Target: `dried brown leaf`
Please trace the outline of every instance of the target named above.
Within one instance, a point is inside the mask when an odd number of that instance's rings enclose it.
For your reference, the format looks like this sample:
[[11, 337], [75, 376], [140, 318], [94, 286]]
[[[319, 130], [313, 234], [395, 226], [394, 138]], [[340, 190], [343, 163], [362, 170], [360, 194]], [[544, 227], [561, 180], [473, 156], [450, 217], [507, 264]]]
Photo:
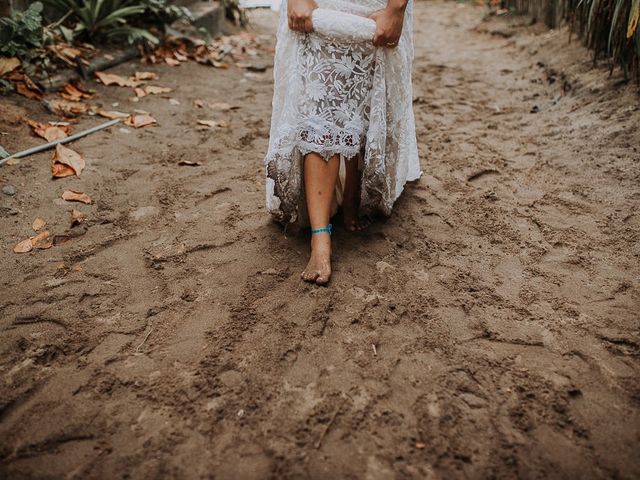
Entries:
[[25, 83], [21, 82], [16, 84], [16, 90], [19, 94], [28, 98], [33, 99], [41, 100], [43, 97], [39, 91], [30, 89]]
[[81, 202], [87, 204], [91, 204], [92, 202], [91, 198], [87, 194], [80, 192], [69, 190], [63, 191], [62, 198], [66, 201], [74, 201]]
[[11, 72], [17, 68], [20, 67], [21, 63], [19, 59], [15, 57], [0, 57], [0, 76], [4, 75]]
[[38, 231], [42, 229], [46, 224], [46, 221], [43, 219], [39, 217], [35, 219], [32, 225], [33, 230], [37, 232]]
[[128, 87], [135, 88], [142, 82], [134, 79], [128, 79], [118, 75], [104, 72], [95, 72], [96, 77], [106, 86], [113, 85], [124, 87]]
[[58, 144], [54, 153], [51, 164], [52, 170], [52, 176], [57, 178], [69, 176], [73, 175], [80, 176], [80, 174], [85, 167], [85, 160], [80, 154], [60, 144]]
[[33, 249], [33, 245], [30, 238], [20, 242], [16, 245], [14, 247], [13, 251], [16, 253], [26, 253], [32, 250]]
[[67, 117], [72, 117], [83, 114], [87, 112], [89, 108], [87, 104], [80, 102], [73, 102], [65, 100], [55, 99], [48, 102], [51, 110], [60, 115]]
[[135, 72], [134, 76], [130, 77], [131, 80], [140, 81], [145, 81], [154, 80], [158, 79], [158, 75], [154, 72]]
[[177, 60], [181, 62], [185, 62], [188, 61], [188, 57], [185, 55], [177, 51], [175, 53], [174, 51], [174, 56]]
[[65, 138], [71, 133], [71, 125], [55, 125], [38, 122], [31, 120], [27, 120], [28, 124], [32, 127], [34, 133], [45, 139], [50, 142], [60, 139]]
[[49, 231], [43, 231], [34, 237], [30, 238], [33, 248], [40, 249], [50, 249], [53, 245], [53, 240], [50, 236]]
[[168, 87], [164, 87], [154, 86], [149, 85], [144, 87], [144, 92], [148, 95], [162, 94], [171, 92], [173, 89]]
[[90, 98], [94, 95], [82, 90], [71, 84], [66, 83], [59, 92], [60, 96], [66, 100], [76, 102], [84, 99]]
[[230, 126], [227, 122], [214, 120], [198, 120], [198, 124], [208, 126], [210, 127], [227, 128]]
[[70, 212], [71, 214], [71, 227], [72, 227], [84, 222], [86, 219], [86, 215], [83, 213], [75, 209], [74, 209]]
[[116, 111], [110, 111], [100, 110], [96, 112], [96, 113], [101, 116], [109, 119], [113, 119], [126, 118], [130, 116], [128, 115], [130, 114]]
[[125, 124], [135, 128], [139, 128], [143, 127], [158, 124], [155, 118], [148, 114], [138, 113], [134, 113], [125, 120]]
[[236, 110], [240, 108], [239, 106], [231, 105], [227, 103], [223, 102], [216, 102], [212, 103], [209, 103], [209, 107], [215, 110], [226, 111], [232, 110]]

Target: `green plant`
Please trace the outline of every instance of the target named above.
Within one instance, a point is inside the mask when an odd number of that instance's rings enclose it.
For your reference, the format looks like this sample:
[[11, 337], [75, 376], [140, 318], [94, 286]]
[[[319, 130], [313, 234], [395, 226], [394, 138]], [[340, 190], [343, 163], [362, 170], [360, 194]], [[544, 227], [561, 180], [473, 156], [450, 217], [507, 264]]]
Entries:
[[233, 23], [237, 24], [241, 26], [246, 26], [248, 23], [248, 19], [245, 11], [240, 5], [239, 0], [220, 0], [221, 6], [223, 7], [225, 14], [225, 18]]
[[66, 31], [66, 37], [71, 32], [74, 37], [85, 37], [89, 39], [126, 39], [131, 43], [143, 41], [153, 44], [159, 43], [159, 39], [145, 27], [149, 25], [163, 26], [178, 18], [190, 18], [187, 8], [167, 5], [167, 0], [45, 0], [46, 3], [61, 14], [69, 15], [66, 23], [72, 25], [72, 29]]
[[0, 56], [6, 56], [11, 57], [16, 56], [23, 59], [30, 59], [34, 54], [33, 49], [37, 49], [42, 47], [44, 41], [43, 37], [42, 18], [41, 13], [44, 5], [40, 2], [33, 2], [25, 12], [16, 12], [10, 17], [6, 17], [0, 18]]
[[627, 79], [635, 72], [640, 84], [640, 29], [637, 24], [640, 19], [640, 0], [502, 0], [507, 7], [518, 13], [526, 13], [545, 21], [549, 27], [554, 28], [564, 19], [570, 23], [572, 31], [576, 31], [586, 44], [594, 53], [594, 60], [604, 57], [610, 61], [612, 70], [615, 66], [621, 67]]
[[179, 19], [193, 20], [190, 11], [186, 7], [174, 5], [168, 5], [166, 0], [144, 0], [140, 2], [145, 5], [145, 13], [150, 20], [159, 25], [167, 25]]
[[612, 68], [616, 65], [620, 66], [627, 78], [634, 71], [639, 75], [640, 43], [640, 29], [638, 29], [638, 19], [640, 15], [640, 0], [569, 0], [566, 15], [581, 34], [589, 48], [593, 50], [595, 59], [601, 56], [609, 57], [612, 61]]

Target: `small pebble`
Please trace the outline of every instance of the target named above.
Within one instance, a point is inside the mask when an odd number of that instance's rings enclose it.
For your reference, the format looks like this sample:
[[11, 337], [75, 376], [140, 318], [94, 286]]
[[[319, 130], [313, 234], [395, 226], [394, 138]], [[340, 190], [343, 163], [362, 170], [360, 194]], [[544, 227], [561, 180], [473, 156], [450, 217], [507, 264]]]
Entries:
[[237, 412], [237, 416], [239, 417], [243, 417], [245, 412], [243, 411], [245, 410], [241, 409]]
[[2, 188], [2, 192], [7, 195], [12, 196], [14, 196], [17, 192], [17, 190], [15, 186], [11, 185], [6, 185]]

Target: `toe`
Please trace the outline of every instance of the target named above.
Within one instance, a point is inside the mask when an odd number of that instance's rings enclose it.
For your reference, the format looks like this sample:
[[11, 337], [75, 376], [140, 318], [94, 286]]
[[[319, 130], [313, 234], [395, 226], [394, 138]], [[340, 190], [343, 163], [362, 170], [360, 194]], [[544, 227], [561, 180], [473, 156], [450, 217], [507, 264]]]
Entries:
[[319, 274], [315, 281], [318, 285], [324, 285], [328, 284], [331, 277], [331, 272], [324, 272], [326, 273]]
[[358, 223], [357, 227], [357, 231], [362, 231], [369, 227], [371, 223], [369, 220], [362, 220]]
[[309, 282], [315, 282], [319, 275], [319, 272], [315, 271], [305, 271], [303, 277], [304, 281]]

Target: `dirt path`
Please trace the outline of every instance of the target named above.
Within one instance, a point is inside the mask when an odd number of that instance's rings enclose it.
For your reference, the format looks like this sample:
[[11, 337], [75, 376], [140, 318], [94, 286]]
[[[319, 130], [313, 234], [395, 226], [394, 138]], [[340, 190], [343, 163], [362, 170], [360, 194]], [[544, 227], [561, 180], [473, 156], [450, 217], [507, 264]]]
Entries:
[[[425, 177], [407, 188], [392, 217], [359, 236], [336, 232], [335, 278], [330, 288], [315, 288], [299, 282], [307, 251], [305, 234], [285, 237], [264, 212], [262, 159], [267, 143], [272, 73], [245, 75], [241, 69], [217, 70], [191, 64], [157, 67], [162, 85], [174, 87], [179, 106], [151, 96], [132, 106], [126, 89], [98, 87], [100, 102], [149, 110], [157, 116], [160, 127], [124, 133], [118, 129], [79, 141], [75, 147], [86, 155], [89, 167], [80, 179], [49, 180], [49, 154], [0, 170], [0, 182], [18, 187], [16, 196], [0, 194], [1, 330], [0, 471], [12, 478], [418, 478], [639, 478], [640, 366], [640, 244], [640, 114], [632, 87], [621, 87], [602, 70], [591, 70], [586, 52], [576, 45], [567, 45], [565, 32], [545, 33], [493, 23], [480, 25], [481, 9], [456, 3], [418, 3], [416, 19], [415, 106]], [[69, 206], [57, 199], [66, 188], [86, 191], [96, 204], [78, 207], [89, 215], [86, 234], [52, 249], [19, 256], [11, 252], [14, 243], [29, 236], [32, 219], [43, 216], [54, 231], [67, 229]], [[17, 117], [22, 109], [15, 98], [2, 100], [6, 148], [17, 149], [34, 140]], [[191, 107], [195, 98], [241, 106], [223, 115], [231, 129], [197, 131], [196, 120], [222, 116]], [[255, 20], [263, 31], [274, 24], [274, 15], [262, 11]], [[31, 104], [22, 103], [34, 119], [48, 119]], [[133, 62], [115, 70], [125, 75], [141, 68]], [[201, 167], [176, 166], [180, 160], [202, 161]]]

